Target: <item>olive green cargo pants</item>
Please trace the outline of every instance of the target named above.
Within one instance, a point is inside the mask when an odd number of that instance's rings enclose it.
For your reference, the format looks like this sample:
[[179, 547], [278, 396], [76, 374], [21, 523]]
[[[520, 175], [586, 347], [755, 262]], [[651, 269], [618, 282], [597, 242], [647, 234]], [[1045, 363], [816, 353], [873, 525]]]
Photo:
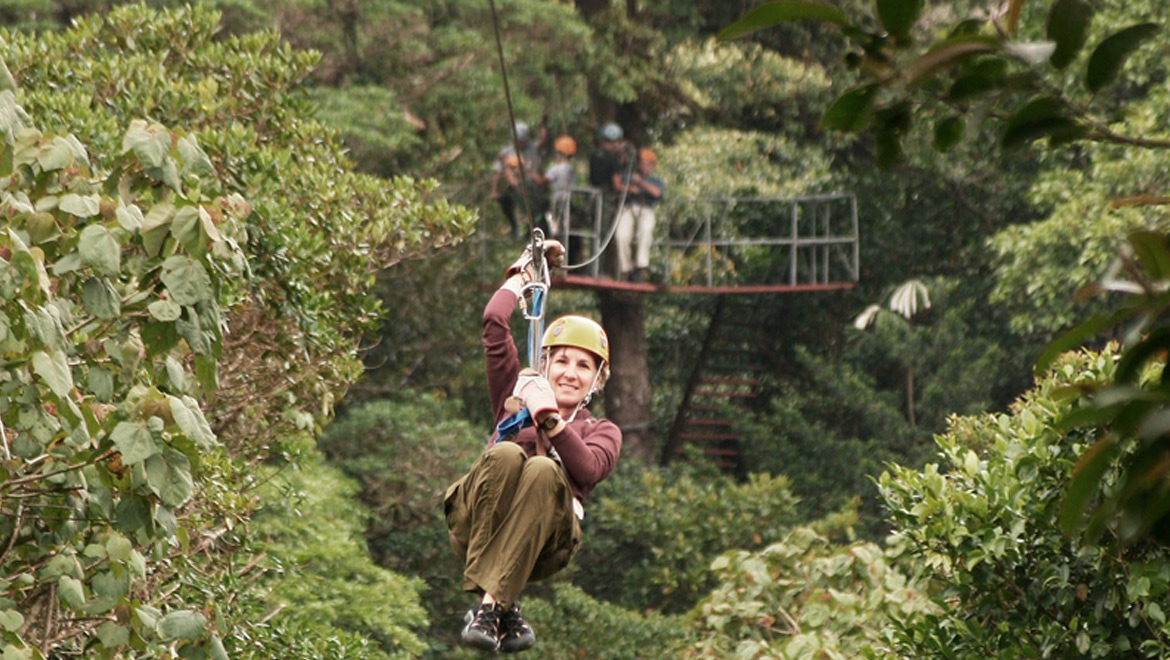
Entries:
[[453, 549], [465, 561], [463, 589], [470, 592], [487, 593], [506, 604], [515, 602], [527, 581], [548, 577], [565, 567], [580, 545], [581, 527], [573, 509], [573, 495], [563, 469], [551, 459], [541, 456], [529, 457], [519, 445], [504, 441], [495, 445], [480, 456], [467, 474], [447, 489], [443, 503]]

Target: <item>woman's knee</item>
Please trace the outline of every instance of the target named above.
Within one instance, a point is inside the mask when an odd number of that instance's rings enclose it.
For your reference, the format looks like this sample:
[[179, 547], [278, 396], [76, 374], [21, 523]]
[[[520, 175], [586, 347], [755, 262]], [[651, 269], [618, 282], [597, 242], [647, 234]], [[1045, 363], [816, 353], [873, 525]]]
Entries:
[[505, 441], [496, 444], [487, 450], [479, 459], [486, 465], [490, 465], [494, 469], [520, 469], [526, 461], [527, 456], [523, 448], [516, 443]]
[[560, 466], [553, 460], [542, 456], [530, 457], [524, 467], [522, 479], [531, 482], [535, 485], [550, 489], [555, 488], [562, 484], [563, 480]]

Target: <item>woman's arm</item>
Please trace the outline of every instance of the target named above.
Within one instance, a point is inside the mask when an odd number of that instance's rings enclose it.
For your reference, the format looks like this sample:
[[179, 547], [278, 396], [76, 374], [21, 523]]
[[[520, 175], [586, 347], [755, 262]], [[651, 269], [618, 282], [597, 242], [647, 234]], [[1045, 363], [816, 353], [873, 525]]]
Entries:
[[518, 300], [523, 284], [522, 278], [518, 275], [513, 275], [496, 291], [485, 307], [482, 318], [483, 331], [482, 335], [490, 403], [494, 420], [499, 421], [509, 416], [504, 407], [505, 400], [510, 396], [519, 372], [519, 361], [518, 352], [511, 334], [510, 318]]

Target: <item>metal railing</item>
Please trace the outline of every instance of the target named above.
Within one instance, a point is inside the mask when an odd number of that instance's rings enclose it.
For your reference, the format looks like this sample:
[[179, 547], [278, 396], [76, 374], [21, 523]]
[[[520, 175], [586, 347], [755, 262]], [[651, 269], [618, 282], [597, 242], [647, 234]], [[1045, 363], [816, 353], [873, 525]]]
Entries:
[[855, 196], [843, 194], [825, 194], [789, 198], [771, 197], [724, 197], [678, 200], [659, 214], [659, 255], [666, 269], [665, 280], [673, 286], [783, 285], [792, 286], [856, 282], [859, 276], [859, 226]]
[[[825, 194], [794, 197], [723, 197], [670, 199], [657, 210], [655, 257], [651, 267], [654, 281], [673, 287], [799, 286], [853, 283], [859, 279], [859, 224], [855, 196], [847, 194]], [[568, 250], [567, 264], [581, 266], [574, 272], [592, 277], [611, 277], [609, 264], [600, 253], [612, 229], [611, 214], [618, 200], [604, 200], [600, 190], [589, 187], [573, 187], [567, 203], [552, 203], [551, 234], [565, 242]]]

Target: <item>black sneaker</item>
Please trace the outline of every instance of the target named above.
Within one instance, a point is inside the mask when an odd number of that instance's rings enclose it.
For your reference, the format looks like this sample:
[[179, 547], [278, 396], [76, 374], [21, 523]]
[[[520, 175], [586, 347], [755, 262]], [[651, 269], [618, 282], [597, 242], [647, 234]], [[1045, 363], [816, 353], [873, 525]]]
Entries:
[[499, 650], [505, 653], [514, 653], [526, 650], [532, 647], [536, 641], [534, 631], [525, 621], [521, 615], [520, 606], [518, 601], [502, 612], [499, 629]]
[[480, 603], [467, 612], [465, 616], [465, 626], [462, 631], [461, 637], [464, 643], [480, 649], [493, 652], [497, 650], [499, 645], [499, 630], [500, 618], [504, 611], [499, 603], [488, 604]]

